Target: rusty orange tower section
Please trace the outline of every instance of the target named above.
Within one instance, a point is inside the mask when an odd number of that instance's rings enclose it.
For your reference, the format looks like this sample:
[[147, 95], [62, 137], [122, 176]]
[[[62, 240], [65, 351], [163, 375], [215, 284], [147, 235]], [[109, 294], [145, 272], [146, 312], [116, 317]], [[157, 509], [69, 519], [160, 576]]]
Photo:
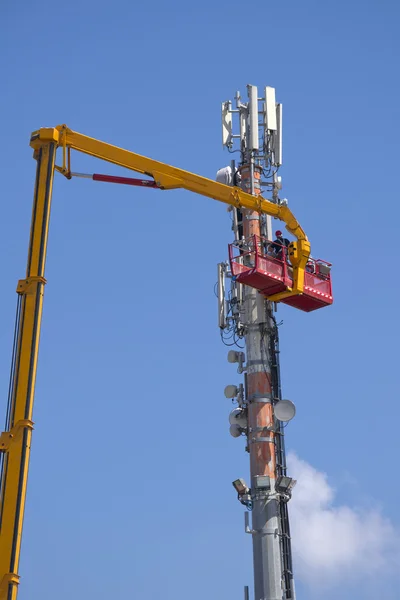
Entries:
[[[270, 428], [274, 420], [271, 400], [272, 396], [271, 373], [269, 356], [267, 343], [268, 313], [266, 302], [254, 289], [247, 287], [244, 290], [244, 298], [246, 318], [247, 382], [248, 424], [250, 434], [248, 440], [248, 448], [250, 455], [250, 471], [251, 477], [268, 475], [271, 479], [275, 479], [276, 469], [275, 434], [271, 430], [268, 436], [269, 440], [265, 440], [265, 428]], [[261, 188], [260, 184], [262, 172], [261, 167], [248, 164], [240, 167], [241, 185], [244, 190], [257, 195], [261, 194]], [[255, 236], [261, 237], [260, 215], [254, 211], [245, 211], [243, 217], [243, 234], [245, 239], [251, 239]]]

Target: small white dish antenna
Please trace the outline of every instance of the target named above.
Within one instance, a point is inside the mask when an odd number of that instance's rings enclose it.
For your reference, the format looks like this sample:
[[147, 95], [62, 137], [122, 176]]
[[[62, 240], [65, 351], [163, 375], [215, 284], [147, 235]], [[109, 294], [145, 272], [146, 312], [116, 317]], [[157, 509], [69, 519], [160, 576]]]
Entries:
[[276, 403], [274, 407], [274, 411], [275, 417], [279, 420], [283, 422], [288, 422], [292, 420], [296, 413], [296, 408], [293, 402], [289, 400], [281, 400]]
[[229, 423], [232, 425], [237, 425], [242, 428], [246, 428], [247, 426], [247, 421], [246, 414], [244, 410], [240, 408], [234, 408], [236, 409], [232, 410], [229, 416]]
[[238, 391], [237, 386], [235, 385], [228, 385], [225, 387], [224, 394], [226, 398], [233, 398], [237, 395]]
[[241, 430], [239, 426], [240, 425], [235, 424], [233, 425], [231, 425], [229, 430], [232, 437], [236, 438], [241, 436]]

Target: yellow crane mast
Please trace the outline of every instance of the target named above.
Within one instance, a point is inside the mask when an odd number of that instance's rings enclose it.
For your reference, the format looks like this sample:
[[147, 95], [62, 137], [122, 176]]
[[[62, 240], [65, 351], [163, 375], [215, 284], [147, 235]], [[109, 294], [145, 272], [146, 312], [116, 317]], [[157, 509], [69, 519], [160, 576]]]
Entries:
[[[305, 268], [310, 254], [310, 245], [305, 233], [288, 207], [276, 204], [263, 198], [250, 195], [239, 188], [225, 185], [83, 135], [63, 125], [53, 128], [43, 128], [32, 133], [30, 142], [37, 164], [36, 179], [26, 274], [25, 278], [20, 280], [17, 287], [18, 300], [17, 315], [6, 423], [6, 429], [0, 436], [1, 477], [0, 482], [0, 600], [16, 600], [19, 581], [19, 564], [33, 421], [32, 416], [45, 281], [45, 266], [54, 171], [58, 171], [68, 178], [72, 178], [71, 165], [71, 150], [75, 150], [154, 178], [154, 186], [164, 190], [182, 188], [242, 209], [248, 209], [276, 217], [285, 223], [287, 230], [298, 240], [291, 245], [289, 254], [293, 269], [293, 286], [285, 291], [268, 298], [275, 301], [302, 294], [304, 287]], [[62, 164], [58, 167], [55, 162], [58, 147], [62, 151]]]

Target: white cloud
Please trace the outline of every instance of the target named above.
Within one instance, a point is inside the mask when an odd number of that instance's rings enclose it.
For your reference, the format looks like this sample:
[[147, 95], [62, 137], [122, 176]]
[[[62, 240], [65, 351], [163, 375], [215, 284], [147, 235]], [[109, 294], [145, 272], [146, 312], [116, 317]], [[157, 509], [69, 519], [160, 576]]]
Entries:
[[298, 480], [290, 504], [291, 528], [296, 577], [312, 587], [330, 587], [340, 583], [370, 580], [395, 573], [400, 561], [400, 538], [399, 533], [387, 518], [383, 517], [378, 509], [365, 510], [347, 506], [338, 506], [334, 504], [335, 490], [329, 485], [326, 474], [320, 472], [291, 452], [288, 457], [289, 474]]

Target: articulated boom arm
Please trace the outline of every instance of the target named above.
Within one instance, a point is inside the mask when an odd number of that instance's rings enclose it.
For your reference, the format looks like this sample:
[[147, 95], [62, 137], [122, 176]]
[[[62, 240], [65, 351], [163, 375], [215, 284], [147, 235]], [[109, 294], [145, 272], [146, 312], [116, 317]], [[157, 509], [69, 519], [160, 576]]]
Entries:
[[[54, 170], [59, 171], [68, 178], [72, 177], [70, 165], [71, 150], [75, 150], [149, 176], [154, 179], [154, 186], [164, 190], [182, 188], [242, 209], [248, 209], [273, 216], [285, 222], [287, 230], [298, 239], [291, 244], [290, 257], [293, 267], [293, 288], [269, 298], [277, 301], [291, 295], [301, 294], [304, 286], [304, 271], [310, 251], [310, 245], [304, 231], [288, 208], [246, 193], [239, 188], [228, 186], [77, 133], [63, 125], [53, 128], [43, 128], [33, 133], [30, 141], [37, 164], [36, 178], [26, 276], [17, 283], [18, 304], [5, 431], [0, 434], [0, 600], [16, 600], [19, 580], [18, 573], [32, 430], [33, 426], [32, 417], [45, 280], [45, 267]], [[57, 148], [62, 150], [62, 166], [55, 166]]]
[[31, 139], [31, 144], [34, 148], [40, 147], [45, 139], [56, 139], [58, 146], [63, 147], [63, 167], [55, 167], [67, 177], [71, 177], [70, 162], [70, 149], [75, 150], [117, 165], [152, 177], [159, 188], [165, 190], [182, 188], [236, 207], [248, 209], [276, 217], [284, 222], [288, 231], [298, 240], [291, 245], [290, 257], [293, 267], [293, 290], [270, 296], [271, 300], [277, 301], [291, 295], [296, 295], [303, 292], [304, 282], [304, 269], [311, 251], [307, 236], [290, 209], [286, 206], [276, 204], [259, 196], [254, 196], [245, 192], [241, 188], [228, 186], [189, 172], [92, 138], [71, 130], [64, 125], [52, 129], [41, 129], [33, 133]]

